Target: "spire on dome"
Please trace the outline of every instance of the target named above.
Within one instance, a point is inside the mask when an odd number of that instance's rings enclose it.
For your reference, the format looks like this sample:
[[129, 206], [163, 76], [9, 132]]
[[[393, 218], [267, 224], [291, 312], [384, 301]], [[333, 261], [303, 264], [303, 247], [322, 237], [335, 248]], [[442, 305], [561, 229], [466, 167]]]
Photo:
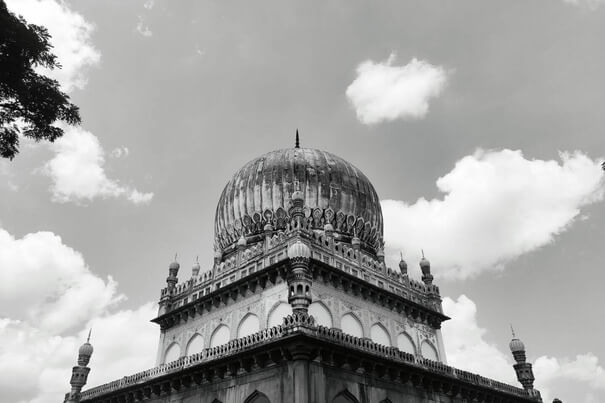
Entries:
[[296, 129], [296, 133], [295, 148], [300, 148], [299, 135], [298, 129]]
[[407, 275], [407, 262], [404, 260], [402, 251], [400, 251], [400, 258], [399, 267], [402, 275]]

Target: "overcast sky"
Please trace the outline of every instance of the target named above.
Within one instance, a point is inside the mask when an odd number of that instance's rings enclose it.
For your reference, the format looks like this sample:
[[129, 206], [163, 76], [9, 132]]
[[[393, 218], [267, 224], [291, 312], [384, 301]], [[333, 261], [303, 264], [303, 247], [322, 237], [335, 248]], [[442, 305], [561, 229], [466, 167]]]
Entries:
[[330, 151], [359, 167], [370, 178], [383, 202], [388, 261], [393, 268], [402, 248], [413, 276], [421, 277], [417, 263], [423, 247], [445, 299], [444, 308], [453, 319], [443, 326], [449, 364], [516, 384], [508, 346], [511, 322], [527, 349], [544, 397], [584, 403], [605, 401], [604, 252], [604, 174], [599, 166], [605, 155], [605, 50], [605, 2], [598, 0], [421, 1], [335, 2], [113, 1], [7, 0], [8, 6], [31, 22], [48, 26], [63, 69], [53, 73], [81, 110], [83, 123], [52, 145], [25, 143], [15, 161], [0, 161], [0, 353], [0, 401], [55, 402], [69, 389], [70, 370], [89, 326], [94, 326], [90, 387], [153, 366], [159, 329], [150, 323], [173, 254], [178, 252], [183, 280], [198, 254], [204, 271], [212, 266], [214, 212], [221, 190], [234, 172], [249, 160], [271, 150], [293, 146], [295, 129], [300, 129], [302, 146]]

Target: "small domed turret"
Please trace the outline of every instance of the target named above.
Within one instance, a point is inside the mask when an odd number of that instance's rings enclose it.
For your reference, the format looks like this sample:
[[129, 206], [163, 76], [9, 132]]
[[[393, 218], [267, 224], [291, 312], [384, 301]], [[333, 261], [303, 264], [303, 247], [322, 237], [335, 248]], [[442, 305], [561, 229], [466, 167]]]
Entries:
[[523, 343], [520, 339], [516, 338], [514, 338], [509, 342], [509, 347], [512, 353], [523, 352], [525, 351], [525, 347]]
[[238, 248], [242, 248], [246, 246], [247, 245], [247, 241], [243, 234], [242, 234], [237, 243]]
[[192, 267], [192, 276], [194, 277], [198, 276], [200, 271], [201, 267], [199, 263], [199, 259], [197, 258], [196, 257], [196, 261]]
[[408, 268], [407, 263], [404, 259], [402, 254], [401, 252], [401, 256], [399, 264], [399, 268], [402, 275], [407, 275], [407, 272]]
[[174, 261], [169, 265], [169, 270], [176, 270], [178, 271], [180, 267], [180, 264], [176, 261], [176, 257]]
[[88, 363], [91, 357], [94, 350], [92, 345], [90, 343], [90, 339], [91, 331], [90, 329], [87, 340], [83, 345], [81, 345], [78, 351], [78, 359], [77, 361], [79, 366], [86, 366]]
[[307, 259], [311, 257], [311, 252], [308, 246], [302, 242], [299, 239], [289, 247], [287, 252], [289, 259], [300, 258], [307, 258]]
[[263, 230], [265, 230], [263, 231], [269, 233], [273, 231], [274, 230], [273, 226], [269, 223], [268, 223], [264, 226]]
[[332, 224], [328, 223], [327, 222], [324, 226], [324, 231], [326, 232], [330, 232], [330, 233], [334, 231], [334, 228]]

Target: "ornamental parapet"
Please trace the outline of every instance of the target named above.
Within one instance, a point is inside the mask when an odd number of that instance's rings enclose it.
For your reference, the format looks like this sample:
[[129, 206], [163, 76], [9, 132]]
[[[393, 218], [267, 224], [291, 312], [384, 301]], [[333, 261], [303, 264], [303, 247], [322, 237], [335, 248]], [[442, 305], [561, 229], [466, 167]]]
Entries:
[[273, 233], [254, 244], [248, 244], [246, 248], [223, 254], [220, 262], [216, 263], [213, 268], [178, 284], [173, 288], [162, 288], [160, 302], [164, 309], [163, 313], [173, 311], [205, 296], [226, 289], [232, 284], [241, 280], [252, 279], [260, 272], [288, 259], [287, 248], [296, 239], [303, 239], [311, 248], [311, 258], [357, 278], [365, 282], [399, 295], [414, 302], [436, 310], [441, 310], [439, 288], [435, 285], [422, 283], [387, 267], [374, 254], [361, 250], [356, 250], [346, 243], [342, 243], [321, 231], [317, 231], [295, 228]]
[[[467, 388], [480, 387], [533, 401], [531, 397], [525, 390], [446, 365], [442, 363], [422, 358], [418, 358], [409, 353], [401, 351], [397, 348], [384, 346], [365, 338], [360, 338], [344, 333], [340, 330], [317, 325], [311, 315], [295, 313], [286, 317], [281, 325], [265, 329], [245, 337], [233, 340], [220, 346], [205, 349], [201, 352], [190, 356], [180, 358], [172, 362], [92, 388], [82, 392], [82, 402], [101, 396], [143, 385], [172, 375], [177, 376], [187, 370], [209, 365], [230, 358], [236, 359], [239, 355], [254, 351], [270, 351], [273, 344], [295, 337], [303, 337], [312, 345], [316, 355], [321, 355], [322, 351], [328, 354], [337, 354], [340, 349], [348, 359], [362, 355], [373, 358], [360, 359], [359, 362], [369, 361], [391, 365], [393, 370], [401, 370], [408, 374], [419, 371], [427, 376], [434, 374], [440, 377], [442, 383], [444, 379]], [[276, 350], [282, 353], [287, 349], [282, 347]], [[300, 340], [293, 344], [300, 347]], [[287, 355], [282, 359], [290, 359]]]

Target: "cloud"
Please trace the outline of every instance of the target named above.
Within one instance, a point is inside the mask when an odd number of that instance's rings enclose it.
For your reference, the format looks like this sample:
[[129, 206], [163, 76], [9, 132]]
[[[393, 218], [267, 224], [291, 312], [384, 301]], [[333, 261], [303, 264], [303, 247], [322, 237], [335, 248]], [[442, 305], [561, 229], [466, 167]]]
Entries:
[[437, 188], [445, 194], [443, 198], [428, 200], [421, 198], [412, 204], [394, 200], [382, 200], [387, 254], [391, 261], [396, 260], [401, 249], [417, 260], [421, 247], [425, 250], [439, 275], [448, 278], [467, 278], [489, 270], [502, 270], [505, 264], [521, 255], [535, 250], [553, 241], [554, 237], [568, 229], [580, 214], [582, 207], [602, 200], [604, 195], [604, 174], [598, 162], [579, 152], [560, 154], [560, 160], [527, 160], [521, 152], [508, 150], [494, 151], [477, 150], [473, 155], [467, 156], [458, 161], [453, 170], [436, 181]]
[[70, 9], [67, 3], [61, 0], [8, 0], [7, 4], [10, 10], [19, 15], [23, 16], [27, 22], [43, 26], [47, 28], [51, 36], [51, 43], [53, 47], [53, 51], [62, 67], [61, 69], [49, 70], [40, 67], [40, 72], [58, 80], [65, 91], [71, 91], [76, 88], [80, 89], [84, 88], [87, 82], [86, 72], [90, 67], [98, 65], [100, 60], [100, 52], [92, 45], [91, 36], [94, 29], [92, 24], [84, 19], [82, 15]]
[[357, 69], [357, 77], [349, 86], [346, 91], [346, 95], [355, 109], [358, 119], [363, 123], [368, 125], [398, 119], [421, 119], [427, 114], [429, 107], [429, 100], [436, 97], [442, 92], [447, 80], [447, 73], [443, 67], [431, 65], [430, 63], [414, 58], [408, 64], [401, 66], [394, 66], [395, 55], [391, 54], [386, 61], [376, 63], [370, 59], [361, 63]]
[[142, 16], [138, 16], [138, 21], [136, 27], [136, 31], [140, 34], [145, 37], [151, 37], [153, 33], [152, 32], [149, 27], [149, 26], [144, 23]]
[[[453, 319], [444, 322], [442, 332], [449, 365], [521, 387], [517, 380], [513, 367], [512, 355], [508, 351], [504, 353], [494, 344], [486, 340], [487, 331], [479, 326], [476, 315], [477, 311], [476, 304], [464, 295], [460, 295], [456, 301], [446, 296], [443, 301], [444, 313]], [[550, 402], [555, 397], [559, 397], [565, 402], [595, 403], [605, 401], [605, 369], [600, 365], [597, 357], [591, 353], [577, 355], [575, 359], [540, 356], [534, 362], [533, 369], [536, 380], [534, 386], [540, 391], [545, 402]], [[528, 357], [531, 361], [531, 346], [526, 346]]]
[[563, 0], [565, 3], [580, 7], [584, 7], [593, 10], [597, 9], [600, 6], [605, 3], [605, 0]]
[[145, 1], [144, 5], [143, 5], [145, 9], [150, 10], [153, 8], [154, 4], [154, 0], [148, 0], [146, 1]]
[[118, 159], [123, 157], [127, 157], [129, 154], [129, 149], [126, 147], [117, 147], [110, 152], [110, 157], [113, 158]]
[[24, 403], [47, 403], [61, 401], [68, 390], [72, 366], [76, 363], [78, 346], [84, 341], [89, 327], [94, 327], [92, 343], [95, 349], [90, 365], [91, 369], [88, 386], [107, 382], [153, 366], [159, 333], [157, 326], [148, 321], [158, 313], [155, 303], [147, 303], [135, 309], [118, 309], [125, 297], [117, 293], [117, 285], [111, 278], [103, 279], [91, 272], [80, 253], [62, 243], [61, 238], [50, 232], [29, 233], [19, 240], [0, 228], [0, 307], [0, 374], [0, 401]]
[[96, 198], [114, 198], [123, 196], [135, 204], [141, 204], [150, 203], [154, 193], [143, 193], [135, 189], [122, 185], [118, 181], [107, 178], [104, 168], [105, 159], [103, 150], [97, 137], [82, 128], [65, 128], [65, 134], [49, 146], [57, 154], [43, 166], [42, 172], [51, 178], [53, 182], [51, 189], [53, 196], [53, 200], [61, 203], [73, 201], [75, 202], [90, 201]]

